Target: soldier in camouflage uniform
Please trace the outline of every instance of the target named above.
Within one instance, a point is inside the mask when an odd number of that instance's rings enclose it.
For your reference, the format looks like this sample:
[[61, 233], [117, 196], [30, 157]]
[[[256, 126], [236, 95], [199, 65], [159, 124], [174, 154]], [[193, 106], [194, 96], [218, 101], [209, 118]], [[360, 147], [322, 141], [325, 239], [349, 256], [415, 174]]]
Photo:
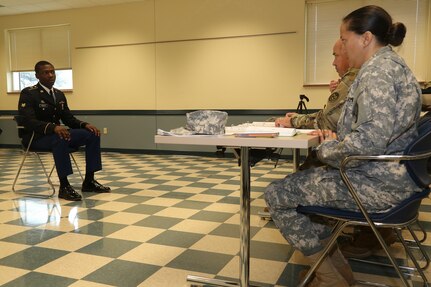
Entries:
[[330, 95], [326, 104], [323, 109], [315, 113], [309, 114], [295, 114], [291, 116], [290, 120], [291, 126], [295, 128], [306, 129], [328, 129], [336, 132], [337, 127], [337, 123], [341, 113], [342, 108], [344, 104], [350, 86], [353, 82], [356, 76], [358, 70], [354, 68], [350, 68], [345, 74], [340, 75], [340, 79], [338, 84], [334, 91]]
[[313, 129], [328, 129], [334, 131], [336, 131], [338, 120], [350, 86], [354, 80], [359, 69], [349, 68], [346, 52], [343, 48], [341, 40], [337, 40], [333, 48], [333, 52], [334, 58], [333, 65], [339, 74], [340, 78], [335, 88], [331, 93], [326, 104], [323, 109], [315, 113], [307, 114], [287, 113], [285, 118], [278, 118], [275, 122], [276, 126], [292, 127], [296, 128]]
[[[344, 18], [340, 30], [341, 38], [348, 54], [350, 66], [361, 69], [351, 87], [340, 117], [336, 135], [329, 132], [327, 138], [323, 133], [319, 134], [321, 143], [318, 149], [319, 159], [328, 165], [295, 173], [270, 184], [265, 191], [265, 199], [270, 211], [272, 218], [288, 242], [298, 249], [312, 262], [317, 260], [323, 248], [322, 241], [330, 235], [331, 229], [325, 224], [312, 221], [309, 216], [296, 212], [296, 206], [320, 206], [351, 210], [358, 209], [341, 178], [338, 169], [341, 162], [346, 156], [355, 155], [402, 154], [405, 148], [417, 135], [416, 122], [419, 118], [421, 106], [420, 88], [413, 74], [402, 59], [396, 54], [388, 44], [395, 46], [401, 45], [406, 32], [405, 26], [401, 23], [392, 24], [392, 19], [386, 11], [377, 6], [366, 6], [354, 11]], [[411, 179], [404, 165], [394, 162], [374, 162], [370, 161], [350, 167], [347, 172], [363, 203], [368, 212], [379, 212], [387, 210], [395, 206], [400, 202], [420, 190]], [[338, 265], [343, 259], [326, 258], [322, 263], [312, 283], [313, 286], [347, 286], [352, 283], [347, 280], [351, 274], [346, 276]]]
[[[337, 123], [349, 89], [357, 74], [358, 69], [354, 68], [349, 68], [348, 57], [340, 39], [338, 39], [333, 47], [333, 53], [334, 59], [332, 64], [341, 78], [337, 81], [331, 81], [330, 87], [331, 93], [326, 104], [323, 109], [315, 113], [307, 114], [287, 113], [285, 117], [276, 119], [275, 126], [311, 129], [328, 129], [336, 132]], [[314, 149], [309, 149], [307, 157], [304, 162], [299, 168], [299, 170], [304, 170], [313, 167], [323, 166], [323, 164], [318, 160]]]

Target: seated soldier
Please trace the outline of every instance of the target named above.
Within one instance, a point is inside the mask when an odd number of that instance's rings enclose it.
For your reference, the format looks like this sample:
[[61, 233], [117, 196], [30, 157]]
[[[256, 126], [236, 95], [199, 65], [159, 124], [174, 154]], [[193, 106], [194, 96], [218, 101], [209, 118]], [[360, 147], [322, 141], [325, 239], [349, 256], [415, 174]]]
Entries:
[[[349, 89], [355, 78], [358, 70], [356, 69], [350, 69], [345, 49], [343, 47], [341, 40], [337, 40], [333, 47], [333, 53], [334, 59], [332, 64], [335, 68], [340, 78], [338, 81], [331, 81], [330, 86], [331, 93], [324, 108], [316, 113], [308, 114], [287, 113], [285, 117], [276, 119], [275, 124], [276, 126], [309, 129], [318, 129], [336, 131], [337, 127], [337, 123]], [[316, 167], [322, 165], [316, 158], [314, 150], [310, 150], [309, 155], [299, 169], [302, 170], [312, 167]]]
[[[284, 118], [280, 118], [275, 121], [276, 126], [313, 129], [317, 129], [337, 131], [337, 123], [350, 87], [357, 75], [358, 69], [353, 68], [349, 68], [349, 64], [347, 54], [340, 40], [337, 40], [333, 48], [334, 59], [333, 64], [337, 72], [341, 78], [337, 81], [331, 81], [330, 86], [331, 94], [328, 99], [327, 103], [323, 109], [313, 114], [304, 114], [288, 113]], [[344, 242], [340, 247], [345, 257], [364, 258], [370, 256], [375, 249], [380, 249], [381, 247], [374, 238], [374, 235], [369, 227], [358, 227], [355, 231], [351, 240]], [[304, 162], [298, 170], [303, 170], [324, 165], [318, 159], [314, 149], [312, 149]], [[382, 236], [387, 244], [390, 245], [395, 242], [395, 234], [391, 229], [379, 228]]]
[[[45, 61], [40, 61], [35, 66], [36, 77], [39, 81], [37, 85], [23, 89], [20, 95], [18, 110], [19, 115], [23, 117], [22, 125], [25, 127], [21, 132], [23, 143], [26, 147], [29, 143], [33, 133], [35, 133], [31, 148], [48, 149], [52, 150], [55, 164], [60, 181], [59, 198], [72, 201], [77, 201], [81, 200], [81, 195], [75, 191], [68, 181], [67, 176], [73, 173], [69, 154], [70, 148], [77, 148], [85, 145], [86, 172], [81, 191], [86, 192], [95, 192], [100, 193], [109, 192], [110, 188], [102, 185], [94, 179], [94, 173], [102, 169], [100, 146], [100, 131], [94, 126], [88, 123], [75, 118], [69, 109], [64, 93], [57, 89], [53, 88], [56, 78], [54, 66], [50, 63]], [[60, 120], [64, 123], [67, 127], [60, 124]]]

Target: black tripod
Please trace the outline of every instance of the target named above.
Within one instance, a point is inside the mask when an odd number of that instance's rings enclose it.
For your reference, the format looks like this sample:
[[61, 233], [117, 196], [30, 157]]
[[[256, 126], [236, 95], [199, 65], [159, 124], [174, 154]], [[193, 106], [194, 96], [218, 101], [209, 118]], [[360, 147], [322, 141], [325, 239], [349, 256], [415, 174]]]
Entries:
[[[305, 96], [305, 95], [301, 95], [299, 96], [300, 100], [297, 107], [296, 112], [296, 113], [301, 114], [305, 113], [306, 115], [308, 112], [305, 102], [304, 101], [304, 100], [309, 101], [308, 97]], [[280, 148], [278, 152], [275, 152], [276, 149], [275, 148], [271, 156], [271, 159], [275, 161], [275, 167], [277, 166], [279, 159], [283, 150], [283, 148]]]
[[299, 114], [303, 114], [303, 113], [307, 114], [308, 112], [306, 105], [304, 101], [305, 99], [308, 103], [309, 101], [309, 99], [305, 95], [301, 95], [299, 96], [300, 100], [297, 107], [296, 112]]

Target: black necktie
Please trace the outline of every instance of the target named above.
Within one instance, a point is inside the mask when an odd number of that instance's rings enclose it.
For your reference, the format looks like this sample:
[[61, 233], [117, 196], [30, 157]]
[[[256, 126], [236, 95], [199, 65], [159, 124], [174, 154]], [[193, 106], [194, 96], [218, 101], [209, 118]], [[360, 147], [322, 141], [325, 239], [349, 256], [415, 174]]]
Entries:
[[55, 94], [54, 95], [52, 88], [49, 93], [52, 97], [54, 101], [54, 103], [56, 103], [56, 99]]

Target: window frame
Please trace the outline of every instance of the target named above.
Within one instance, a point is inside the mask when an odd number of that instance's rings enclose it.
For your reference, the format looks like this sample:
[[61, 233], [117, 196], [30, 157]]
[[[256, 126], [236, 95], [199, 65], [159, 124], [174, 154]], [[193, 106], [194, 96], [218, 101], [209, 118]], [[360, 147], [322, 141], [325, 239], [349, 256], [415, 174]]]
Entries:
[[[69, 91], [73, 89], [73, 74], [71, 62], [71, 42], [70, 38], [71, 24], [60, 24], [56, 25], [29, 27], [8, 29], [5, 31], [7, 40], [8, 50], [7, 93], [19, 93], [23, 88], [21, 78], [21, 73], [30, 73], [34, 75], [34, 65], [41, 60], [46, 60], [52, 63], [56, 67], [57, 79], [55, 87], [65, 91]], [[66, 75], [69, 84], [66, 88], [59, 84], [59, 80]], [[33, 82], [37, 83], [37, 79], [33, 78]], [[62, 73], [62, 71], [67, 71], [67, 73]]]
[[[30, 86], [35, 85], [39, 82], [38, 81], [34, 74], [34, 71], [19, 71], [15, 72], [11, 72], [11, 86], [10, 93], [19, 93], [23, 89]], [[65, 91], [73, 91], [73, 69], [55, 69], [57, 79], [54, 87], [60, 90]], [[31, 75], [31, 83], [29, 78], [29, 84], [22, 84], [23, 82], [21, 79], [21, 73], [25, 73]], [[67, 81], [69, 83], [62, 84], [60, 83]]]
[[[333, 57], [332, 52], [333, 45], [339, 36], [339, 28], [342, 18], [350, 12], [360, 7], [372, 4], [381, 6], [391, 14], [394, 22], [403, 22], [407, 27], [407, 35], [402, 45], [393, 49], [404, 59], [419, 81], [428, 81], [430, 76], [426, 64], [430, 59], [427, 52], [429, 44], [428, 39], [429, 31], [429, 13], [431, 8], [428, 0], [327, 0], [306, 0], [305, 5], [305, 39], [304, 82], [304, 86], [318, 86], [327, 85], [332, 80], [339, 77], [332, 66]], [[402, 2], [402, 7], [415, 5], [411, 10], [403, 9], [399, 7]], [[327, 15], [324, 15], [325, 10], [319, 14], [318, 9], [327, 9]], [[411, 17], [414, 13], [415, 19], [410, 18], [406, 21], [407, 17]], [[322, 39], [315, 40], [320, 36]]]

